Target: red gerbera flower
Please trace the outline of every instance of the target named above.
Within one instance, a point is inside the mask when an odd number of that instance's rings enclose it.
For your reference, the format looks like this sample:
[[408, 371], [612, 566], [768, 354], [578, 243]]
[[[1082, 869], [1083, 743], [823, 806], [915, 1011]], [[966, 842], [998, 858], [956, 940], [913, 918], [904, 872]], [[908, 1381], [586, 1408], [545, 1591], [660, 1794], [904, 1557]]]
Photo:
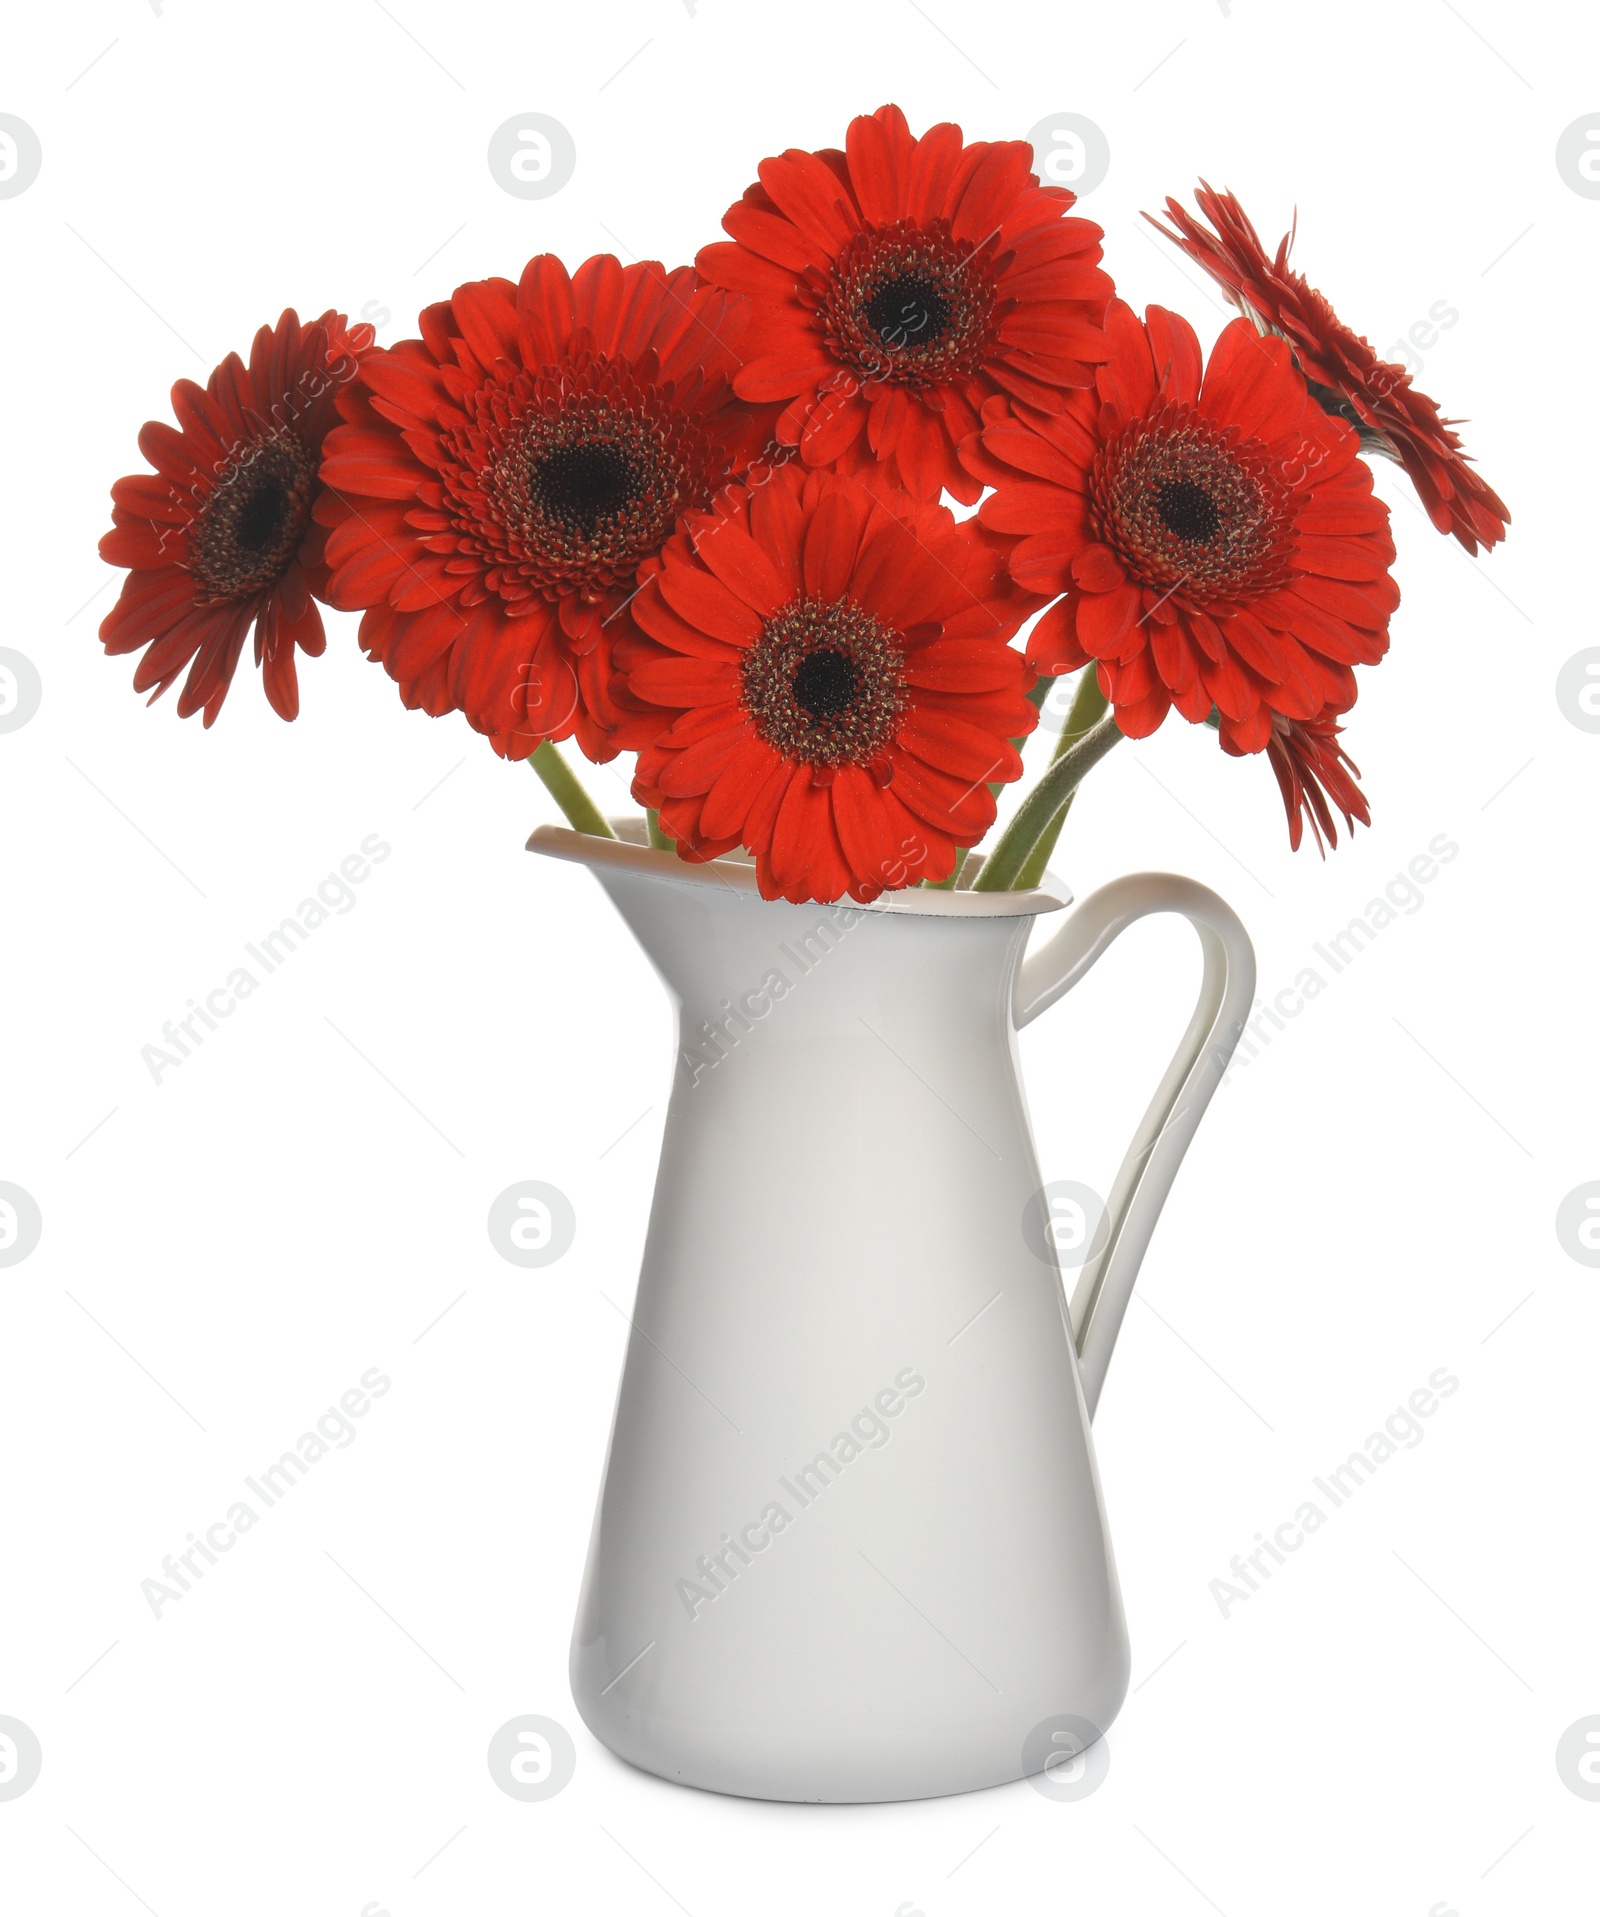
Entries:
[[914, 140], [899, 108], [889, 105], [850, 123], [844, 152], [790, 150], [758, 167], [759, 179], [722, 220], [732, 240], [707, 246], [696, 259], [703, 280], [752, 296], [757, 311], [737, 389], [747, 399], [785, 404], [776, 432], [812, 466], [883, 461], [891, 481], [932, 502], [946, 489], [968, 504], [979, 496], [956, 457], [986, 398], [1002, 390], [1045, 412], [1060, 407], [1065, 389], [1088, 386], [1107, 349], [1099, 326], [1113, 283], [1099, 268], [1101, 229], [1084, 219], [1063, 217], [1075, 197], [1065, 188], [1039, 185], [1026, 142], [963, 144], [960, 128], [944, 123]]
[[1370, 343], [1340, 321], [1326, 297], [1286, 264], [1295, 233], [1286, 234], [1272, 260], [1234, 194], [1218, 194], [1203, 182], [1195, 200], [1216, 231], [1209, 230], [1170, 197], [1165, 205], [1178, 230], [1173, 232], [1149, 215], [1144, 216], [1210, 274], [1261, 328], [1287, 338], [1317, 398], [1375, 436], [1378, 447], [1403, 465], [1436, 529], [1453, 534], [1470, 554], [1503, 539], [1510, 512], [1462, 453], [1462, 442], [1433, 400], [1416, 390], [1403, 367], [1380, 360]]
[[275, 328], [261, 327], [254, 340], [248, 368], [232, 353], [213, 371], [204, 389], [184, 379], [171, 388], [178, 428], [149, 421], [139, 433], [139, 448], [157, 472], [122, 478], [113, 485], [113, 530], [99, 541], [103, 559], [131, 570], [116, 604], [99, 628], [107, 653], [117, 655], [149, 647], [135, 672], [134, 688], [158, 697], [188, 668], [176, 710], [185, 718], [200, 710], [207, 728], [220, 711], [252, 625], [267, 698], [282, 718], [292, 721], [299, 711], [295, 647], [315, 657], [325, 649], [325, 634], [312, 593], [323, 594], [322, 531], [312, 521], [322, 440], [337, 418], [333, 395], [354, 376], [375, 335], [368, 324], [347, 328], [344, 316], [331, 311], [305, 326], [287, 309]]
[[731, 487], [711, 514], [691, 514], [634, 602], [640, 636], [618, 643], [617, 658], [631, 694], [657, 708], [657, 737], [640, 754], [633, 794], [659, 812], [685, 857], [704, 861], [741, 843], [755, 855], [760, 890], [767, 898], [872, 900], [885, 890], [950, 874], [957, 849], [980, 840], [996, 816], [989, 782], [1015, 780], [1022, 764], [1013, 742], [1032, 731], [1038, 715], [1026, 695], [1034, 677], [1007, 641], [1039, 602], [1007, 578], [1003, 544], [939, 508], [791, 464], [758, 488]]
[[[1320, 852], [1325, 857], [1325, 845], [1337, 845], [1337, 834], [1328, 803], [1330, 799], [1344, 817], [1348, 834], [1352, 835], [1356, 821], [1370, 826], [1370, 814], [1365, 797], [1355, 783], [1359, 771], [1338, 742], [1341, 729], [1331, 708], [1309, 721], [1291, 720], [1275, 713], [1266, 751], [1282, 795], [1288, 819], [1291, 850], [1298, 850], [1308, 818]], [[1223, 736], [1223, 749], [1239, 757], [1240, 749]]]
[[545, 739], [576, 736], [590, 758], [608, 760], [633, 739], [628, 708], [616, 700], [610, 657], [641, 562], [657, 552], [684, 509], [704, 506], [761, 442], [761, 423], [731, 392], [744, 303], [694, 286], [693, 271], [596, 256], [570, 276], [558, 258], [544, 254], [529, 262], [518, 285], [499, 278], [467, 284], [420, 316], [422, 337], [373, 355], [326, 448], [324, 504], [333, 604], [365, 610], [360, 643], [400, 683], [405, 703], [437, 715], [458, 707], [505, 757], [525, 757]]
[[986, 526], [1017, 538], [1009, 564], [1024, 588], [1064, 596], [1037, 622], [1027, 656], [1041, 672], [1062, 674], [1097, 658], [1099, 681], [1126, 735], [1152, 733], [1173, 706], [1194, 723], [1217, 711], [1224, 739], [1246, 753], [1268, 747], [1276, 715], [1304, 722], [1354, 703], [1354, 664], [1380, 660], [1399, 593], [1387, 571], [1396, 553], [1355, 433], [1312, 401], [1284, 341], [1260, 337], [1248, 320], [1236, 320], [1220, 335], [1203, 374], [1198, 338], [1184, 319], [1153, 305], [1142, 322], [1119, 300], [1106, 316], [1113, 354], [1098, 376], [1096, 395], [1075, 395], [1067, 410], [1050, 416], [991, 402], [983, 432], [964, 449], [973, 473], [997, 486], [979, 511]]

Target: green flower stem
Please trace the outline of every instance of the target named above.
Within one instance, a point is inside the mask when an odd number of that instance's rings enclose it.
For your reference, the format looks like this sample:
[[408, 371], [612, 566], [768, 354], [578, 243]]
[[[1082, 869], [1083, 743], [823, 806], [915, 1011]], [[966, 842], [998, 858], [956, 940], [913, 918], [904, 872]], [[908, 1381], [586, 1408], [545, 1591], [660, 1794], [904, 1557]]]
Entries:
[[1026, 798], [985, 863], [972, 889], [986, 891], [1016, 889], [1031, 853], [1086, 773], [1111, 750], [1121, 736], [1113, 713], [1108, 711], [1049, 767]]
[[[1081, 673], [1067, 719], [1051, 756], [1051, 765], [1057, 761], [1088, 732], [1105, 711], [1107, 702], [1099, 686], [1096, 670], [1092, 664]], [[1049, 859], [1054, 849], [1075, 795], [1070, 793], [1024, 863], [1015, 889], [1032, 889], [1041, 882]]]
[[675, 841], [661, 829], [657, 808], [648, 808], [646, 814], [649, 845], [654, 849], [670, 850], [674, 848]]
[[528, 763], [553, 797], [574, 830], [593, 836], [615, 839], [616, 835], [600, 812], [576, 775], [551, 741], [545, 740], [528, 759]]

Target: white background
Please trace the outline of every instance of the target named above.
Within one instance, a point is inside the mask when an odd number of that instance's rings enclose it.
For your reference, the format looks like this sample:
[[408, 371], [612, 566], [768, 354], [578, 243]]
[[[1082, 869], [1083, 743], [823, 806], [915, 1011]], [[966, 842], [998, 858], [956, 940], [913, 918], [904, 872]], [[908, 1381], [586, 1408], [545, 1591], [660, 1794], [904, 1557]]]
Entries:
[[[1562, 1786], [1556, 1739], [1599, 1706], [1594, 1390], [1600, 1275], [1561, 1250], [1556, 1206], [1600, 1169], [1594, 1121], [1594, 796], [1600, 743], [1557, 709], [1558, 667], [1598, 638], [1593, 607], [1596, 245], [1600, 205], [1563, 185], [1553, 155], [1561, 128], [1599, 106], [1600, 34], [1572, 9], [1417, 0], [1320, 8], [1193, 0], [1125, 8], [634, 1], [608, 8], [359, 0], [316, 6], [88, 0], [12, 12], [0, 36], [0, 105], [39, 133], [43, 172], [1, 211], [1, 637], [43, 675], [38, 717], [0, 740], [5, 910], [0, 1174], [38, 1199], [43, 1240], [0, 1278], [0, 1709], [38, 1734], [43, 1774], [0, 1812], [0, 1896], [10, 1910], [92, 1917], [537, 1911], [950, 1913], [1062, 1907], [1119, 1913], [1544, 1913], [1592, 1908], [1600, 1808]], [[1509, 544], [1477, 563], [1432, 531], [1388, 467], [1404, 601], [1350, 731], [1376, 824], [1328, 860], [1290, 852], [1271, 776], [1178, 720], [1093, 773], [1054, 863], [1081, 896], [1122, 871], [1170, 867], [1217, 887], [1246, 919], [1272, 993], [1440, 832], [1460, 856], [1214, 1103], [1158, 1230], [1095, 1430], [1134, 1646], [1134, 1684], [1096, 1794], [1057, 1805], [1023, 1784], [951, 1800], [844, 1810], [759, 1805], [675, 1788], [615, 1761], [578, 1722], [565, 1681], [568, 1638], [626, 1324], [647, 1209], [672, 1051], [665, 999], [586, 872], [530, 860], [522, 841], [553, 810], [526, 768], [501, 764], [462, 722], [411, 716], [338, 615], [293, 727], [270, 714], [248, 662], [214, 730], [141, 705], [94, 635], [116, 587], [94, 550], [140, 423], [286, 305], [382, 315], [386, 343], [462, 279], [517, 272], [536, 250], [690, 260], [769, 152], [841, 143], [847, 118], [887, 100], [992, 139], [1077, 111], [1106, 130], [1111, 172], [1087, 201], [1124, 294], [1176, 305], [1211, 339], [1223, 309], [1136, 216], [1204, 176], [1235, 189], [1271, 241], [1300, 209], [1298, 263], [1382, 349], [1443, 300], [1460, 312], [1421, 372], [1516, 515]], [[1184, 1017], [1198, 966], [1185, 928], [1147, 925], [1023, 1043], [1044, 1170], [1104, 1188]], [[373, 1364], [394, 1384], [339, 1450], [157, 1622], [139, 1587]], [[356, 896], [192, 1058], [154, 1084], [139, 1054], [372, 832], [393, 847]], [[1224, 1621], [1208, 1587], [1441, 1365], [1461, 1389], [1284, 1569]], [[578, 1210], [575, 1248], [539, 1273], [497, 1257], [484, 1225], [494, 1195], [524, 1177], [559, 1184]], [[577, 1775], [558, 1798], [529, 1806], [497, 1790], [484, 1759], [494, 1729], [531, 1711], [572, 1729]], [[573, 132], [578, 170], [553, 199], [512, 199], [485, 165], [489, 134], [521, 111], [551, 113]]]

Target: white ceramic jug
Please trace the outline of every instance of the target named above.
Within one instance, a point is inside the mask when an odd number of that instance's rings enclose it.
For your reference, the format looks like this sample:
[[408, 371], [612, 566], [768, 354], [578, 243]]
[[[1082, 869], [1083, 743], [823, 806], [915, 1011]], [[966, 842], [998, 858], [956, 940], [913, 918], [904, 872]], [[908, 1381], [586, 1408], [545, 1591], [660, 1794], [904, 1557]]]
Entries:
[[[862, 907], [763, 902], [748, 862], [687, 865], [670, 853], [541, 826], [529, 849], [590, 866], [661, 975], [679, 1011], [678, 1058], [633, 1319], [571, 1653], [571, 1687], [585, 1723], [615, 1753], [664, 1779], [777, 1801], [859, 1802], [947, 1795], [1016, 1779], [1062, 1757], [1051, 1723], [1072, 1720], [1085, 1744], [1108, 1727], [1126, 1691], [1129, 1649], [1088, 1424], [1141, 1259], [1178, 1165], [1231, 1053], [1254, 996], [1254, 954], [1239, 920], [1215, 894], [1178, 876], [1133, 875], [1096, 892], [1033, 957], [1022, 957], [1035, 917], [1067, 904], [1065, 893], [904, 890]], [[1205, 954], [1196, 1012], [1124, 1162], [1069, 1310], [1051, 1246], [1014, 1035], [1073, 985], [1132, 920], [1166, 910], [1191, 919]]]

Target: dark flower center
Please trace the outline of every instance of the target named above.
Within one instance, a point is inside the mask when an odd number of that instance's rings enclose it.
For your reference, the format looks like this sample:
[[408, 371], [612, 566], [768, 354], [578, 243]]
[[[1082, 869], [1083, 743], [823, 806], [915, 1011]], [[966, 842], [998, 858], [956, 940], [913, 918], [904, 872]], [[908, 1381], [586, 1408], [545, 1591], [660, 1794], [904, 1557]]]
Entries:
[[313, 487], [313, 463], [296, 435], [285, 434], [250, 445], [236, 460], [203, 502], [189, 540], [189, 565], [209, 601], [228, 601], [245, 597], [277, 582], [299, 550], [309, 521]]
[[924, 387], [968, 376], [979, 368], [990, 343], [995, 313], [994, 245], [990, 240], [978, 247], [956, 243], [945, 220], [924, 225], [907, 220], [859, 231], [841, 249], [826, 277], [816, 270], [807, 275], [800, 294], [813, 308], [831, 353], [862, 378]]
[[855, 699], [860, 686], [860, 674], [852, 658], [844, 653], [830, 649], [820, 649], [805, 655], [792, 681], [792, 691], [795, 702], [815, 719], [833, 718], [846, 711]]
[[849, 598], [830, 602], [802, 599], [791, 602], [768, 620], [757, 642], [746, 652], [742, 668], [744, 704], [761, 737], [786, 758], [822, 767], [869, 763], [892, 740], [908, 701], [903, 681], [903, 651], [900, 635]]
[[1193, 542], [1209, 540], [1216, 534], [1221, 523], [1221, 515], [1215, 501], [1203, 487], [1187, 480], [1164, 482], [1156, 491], [1156, 509], [1165, 526], [1180, 539]]
[[281, 529], [290, 509], [291, 502], [289, 492], [281, 483], [273, 481], [256, 489], [245, 502], [236, 527], [236, 536], [239, 546], [249, 553], [260, 553], [268, 546]]
[[1091, 476], [1092, 501], [1103, 539], [1117, 552], [1135, 582], [1165, 594], [1181, 594], [1193, 606], [1237, 602], [1277, 589], [1290, 576], [1296, 511], [1295, 474], [1285, 471], [1263, 443], [1226, 432], [1185, 405], [1171, 404], [1129, 425], [1097, 455]]
[[631, 588], [641, 561], [659, 551], [682, 512], [704, 508], [730, 476], [731, 454], [706, 392], [647, 381], [629, 364], [582, 353], [508, 381], [489, 380], [467, 401], [470, 423], [444, 436], [442, 473], [455, 553], [476, 558], [484, 585], [516, 613], [570, 595], [595, 605], [619, 588]]
[[593, 533], [601, 520], [613, 517], [638, 497], [641, 490], [639, 468], [624, 448], [610, 442], [558, 446], [531, 465], [528, 482], [530, 498], [536, 509], [585, 533]]
[[866, 301], [862, 309], [868, 322], [882, 343], [894, 349], [909, 344], [930, 345], [942, 338], [952, 315], [952, 302], [928, 274], [903, 272], [879, 286]]

